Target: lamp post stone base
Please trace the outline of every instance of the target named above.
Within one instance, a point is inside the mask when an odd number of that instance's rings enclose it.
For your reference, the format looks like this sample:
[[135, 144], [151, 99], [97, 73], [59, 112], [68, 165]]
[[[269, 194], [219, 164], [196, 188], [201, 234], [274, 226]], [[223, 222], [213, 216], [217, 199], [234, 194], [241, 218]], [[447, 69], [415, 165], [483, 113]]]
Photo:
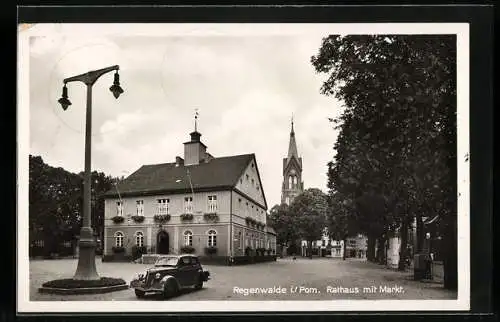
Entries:
[[78, 280], [96, 280], [100, 279], [96, 269], [95, 257], [95, 253], [96, 243], [93, 237], [93, 232], [92, 228], [88, 227], [83, 227], [81, 230], [79, 245], [79, 256], [77, 269], [73, 279]]

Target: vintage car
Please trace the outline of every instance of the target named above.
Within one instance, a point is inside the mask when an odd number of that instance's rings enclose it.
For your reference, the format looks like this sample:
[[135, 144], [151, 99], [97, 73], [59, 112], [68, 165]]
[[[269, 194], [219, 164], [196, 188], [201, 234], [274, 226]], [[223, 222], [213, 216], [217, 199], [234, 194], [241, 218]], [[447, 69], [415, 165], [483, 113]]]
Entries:
[[166, 299], [175, 295], [182, 289], [189, 288], [202, 289], [203, 283], [209, 280], [210, 272], [204, 271], [199, 261], [198, 256], [187, 254], [185, 255], [165, 255], [158, 258], [153, 267], [146, 270], [146, 272], [138, 274], [130, 283], [130, 288], [133, 288], [137, 297], [141, 298], [147, 293], [151, 293], [162, 294]]

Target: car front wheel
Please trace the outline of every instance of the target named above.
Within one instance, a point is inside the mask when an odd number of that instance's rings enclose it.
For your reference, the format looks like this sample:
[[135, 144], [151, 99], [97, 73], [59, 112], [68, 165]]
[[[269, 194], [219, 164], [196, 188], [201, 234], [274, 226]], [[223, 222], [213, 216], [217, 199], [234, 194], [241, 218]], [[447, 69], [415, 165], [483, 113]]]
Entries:
[[164, 298], [170, 298], [174, 296], [178, 293], [178, 289], [177, 285], [175, 281], [171, 279], [169, 279], [166, 283], [164, 287], [164, 291], [163, 294]]
[[145, 296], [145, 292], [137, 289], [135, 289], [135, 294], [137, 298], [143, 298]]
[[200, 277], [199, 275], [198, 280], [195, 286], [195, 289], [198, 290], [203, 288], [203, 280], [201, 276]]

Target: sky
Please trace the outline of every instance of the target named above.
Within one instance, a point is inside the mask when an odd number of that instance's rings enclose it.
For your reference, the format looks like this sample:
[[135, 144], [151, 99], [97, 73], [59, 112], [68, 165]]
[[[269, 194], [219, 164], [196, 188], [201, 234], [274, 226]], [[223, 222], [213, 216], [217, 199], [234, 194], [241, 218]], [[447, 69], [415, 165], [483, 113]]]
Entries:
[[64, 112], [58, 103], [64, 78], [113, 65], [120, 65], [120, 83], [125, 92], [116, 100], [109, 90], [113, 80], [113, 72], [102, 76], [93, 87], [92, 152], [92, 169], [114, 176], [128, 176], [144, 164], [174, 162], [176, 156], [183, 156], [183, 142], [189, 141], [189, 133], [193, 131], [195, 109], [199, 109], [198, 128], [208, 152], [215, 157], [255, 153], [263, 187], [269, 208], [281, 202], [282, 160], [287, 154], [291, 119], [293, 115], [299, 156], [303, 158], [303, 179], [305, 188], [317, 188], [327, 191], [327, 163], [334, 158], [333, 146], [338, 134], [327, 119], [340, 114], [341, 104], [337, 99], [320, 94], [320, 88], [327, 75], [315, 73], [309, 59], [317, 53], [325, 33], [306, 34], [300, 33], [265, 33], [237, 32], [213, 34], [200, 32], [170, 33], [89, 33], [89, 28], [57, 24], [43, 26], [44, 30], [29, 38], [29, 154], [41, 156], [46, 164], [75, 172], [83, 171], [84, 162], [84, 137], [86, 90], [83, 83], [68, 83], [68, 92], [72, 105]]

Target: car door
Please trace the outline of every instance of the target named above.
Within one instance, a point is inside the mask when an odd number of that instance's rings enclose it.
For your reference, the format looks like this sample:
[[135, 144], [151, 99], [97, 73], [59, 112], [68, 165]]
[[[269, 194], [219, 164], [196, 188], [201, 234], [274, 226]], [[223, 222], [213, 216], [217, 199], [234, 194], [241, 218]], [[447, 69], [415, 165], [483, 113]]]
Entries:
[[190, 282], [190, 285], [194, 285], [198, 282], [198, 278], [200, 275], [199, 269], [200, 270], [201, 269], [200, 264], [197, 257], [191, 256], [190, 255], [190, 260], [189, 271], [188, 269], [189, 274], [188, 278]]
[[190, 285], [192, 284], [190, 280], [190, 270], [191, 262], [190, 257], [186, 256], [179, 258], [178, 271], [178, 279], [181, 286], [185, 286]]

